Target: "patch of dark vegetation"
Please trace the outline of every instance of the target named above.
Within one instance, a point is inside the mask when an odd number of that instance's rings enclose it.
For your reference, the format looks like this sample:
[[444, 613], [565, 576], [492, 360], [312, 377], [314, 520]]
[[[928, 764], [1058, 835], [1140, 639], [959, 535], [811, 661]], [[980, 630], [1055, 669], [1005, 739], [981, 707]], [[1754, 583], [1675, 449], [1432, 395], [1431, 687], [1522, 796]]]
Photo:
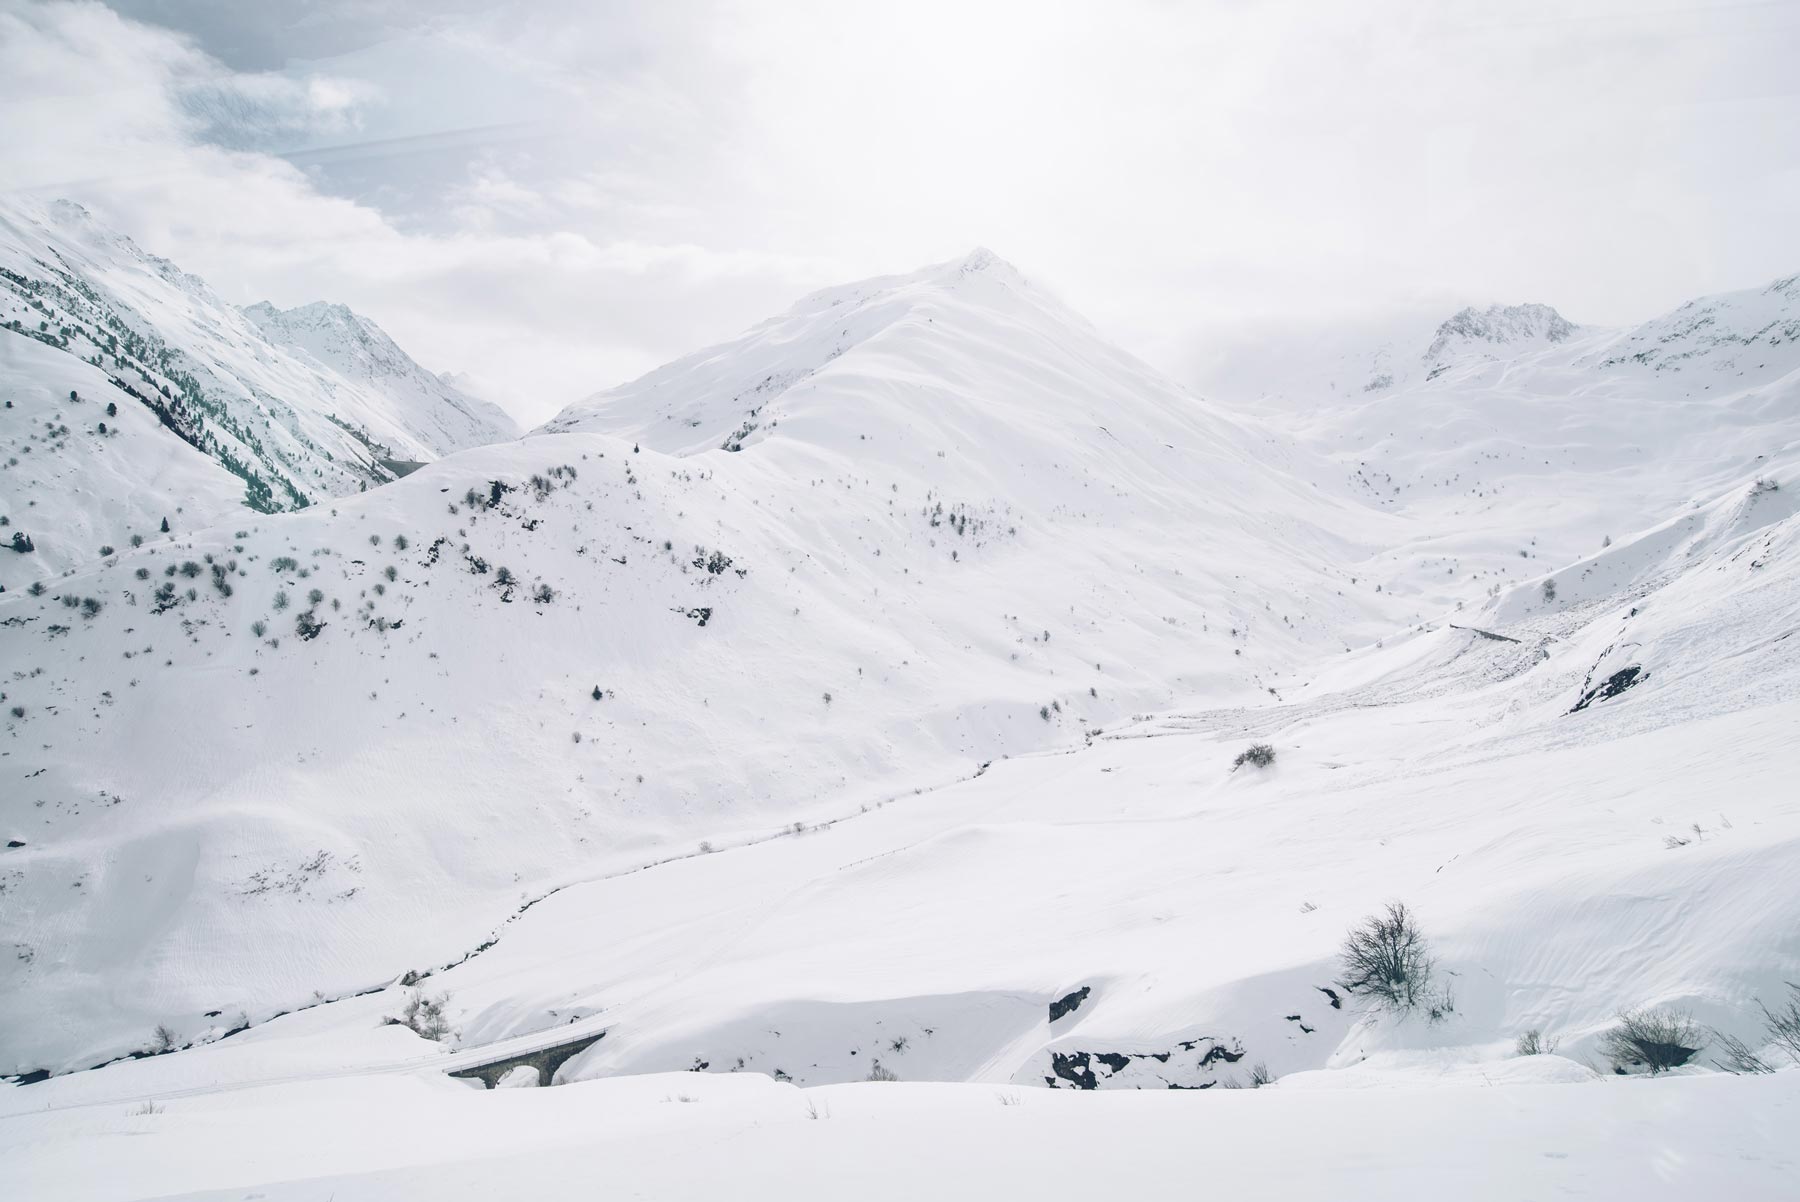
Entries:
[[1430, 997], [1435, 961], [1411, 911], [1401, 902], [1391, 902], [1381, 914], [1371, 916], [1348, 933], [1339, 953], [1345, 990], [1371, 998], [1377, 1005], [1402, 1014], [1423, 1006], [1448, 1012], [1448, 999]]
[[1705, 1031], [1684, 1011], [1673, 1009], [1642, 1009], [1621, 1013], [1617, 1024], [1602, 1040], [1601, 1049], [1614, 1066], [1615, 1072], [1622, 1075], [1640, 1067], [1655, 1075], [1686, 1064], [1707, 1045]]
[[1534, 1028], [1521, 1033], [1516, 1040], [1515, 1049], [1517, 1055], [1522, 1056], [1548, 1055], [1556, 1052], [1560, 1041], [1553, 1037], [1545, 1036], [1541, 1030]]
[[1246, 764], [1261, 769], [1272, 765], [1276, 757], [1275, 749], [1271, 745], [1258, 743], [1251, 746], [1238, 754], [1234, 760], [1232, 768], [1234, 772]]

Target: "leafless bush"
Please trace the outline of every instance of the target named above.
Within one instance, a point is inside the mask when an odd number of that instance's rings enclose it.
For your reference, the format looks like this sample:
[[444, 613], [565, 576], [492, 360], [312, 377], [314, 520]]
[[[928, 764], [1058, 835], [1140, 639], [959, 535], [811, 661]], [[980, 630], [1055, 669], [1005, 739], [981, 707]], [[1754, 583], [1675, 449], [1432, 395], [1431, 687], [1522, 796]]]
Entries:
[[1254, 767], [1265, 768], [1272, 764], [1277, 756], [1272, 745], [1258, 743], [1251, 746], [1238, 754], [1234, 760], [1232, 770], [1236, 771], [1247, 763]]
[[871, 1081], [898, 1081], [897, 1075], [876, 1060], [873, 1064], [866, 1080]]
[[443, 1010], [448, 1001], [447, 994], [434, 999], [415, 988], [409, 992], [407, 1002], [399, 1018], [389, 1018], [386, 1022], [396, 1025], [404, 1025], [422, 1037], [434, 1041], [443, 1041], [450, 1033], [450, 1026]]
[[1774, 1067], [1764, 1060], [1743, 1041], [1715, 1028], [1711, 1033], [1713, 1039], [1723, 1050], [1723, 1056], [1713, 1062], [1724, 1071], [1737, 1075], [1759, 1075], [1775, 1072]]
[[1789, 981], [1787, 988], [1789, 992], [1786, 1006], [1774, 1011], [1760, 1001], [1758, 1005], [1765, 1019], [1766, 1034], [1769, 1041], [1780, 1045], [1800, 1066], [1800, 985]]
[[[1401, 902], [1388, 903], [1384, 913], [1371, 916], [1347, 935], [1340, 954], [1344, 985], [1349, 991], [1365, 993], [1386, 1007], [1402, 1013], [1432, 1001], [1428, 996], [1435, 963], [1410, 911]], [[1447, 994], [1442, 1009], [1449, 1010]]]
[[1685, 1064], [1707, 1044], [1703, 1029], [1685, 1011], [1669, 1009], [1642, 1009], [1620, 1013], [1618, 1024], [1602, 1040], [1601, 1049], [1612, 1062], [1617, 1072], [1624, 1073], [1628, 1068], [1641, 1065], [1654, 1075]]
[[1556, 1037], [1545, 1037], [1540, 1030], [1535, 1028], [1526, 1031], [1518, 1036], [1515, 1047], [1516, 1054], [1520, 1056], [1547, 1055], [1555, 1053], [1560, 1043]]

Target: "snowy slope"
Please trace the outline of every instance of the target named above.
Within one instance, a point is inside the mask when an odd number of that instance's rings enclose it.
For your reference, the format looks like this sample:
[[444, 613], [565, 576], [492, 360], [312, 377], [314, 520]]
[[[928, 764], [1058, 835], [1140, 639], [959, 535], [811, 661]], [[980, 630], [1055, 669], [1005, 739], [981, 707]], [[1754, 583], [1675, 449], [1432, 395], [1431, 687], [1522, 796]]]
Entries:
[[1760, 289], [1697, 300], [1670, 314], [1624, 331], [1571, 326], [1542, 305], [1465, 311], [1442, 324], [1430, 343], [1398, 357], [1405, 367], [1384, 373], [1368, 391], [1332, 393], [1315, 380], [1257, 405], [1286, 413], [1283, 424], [1334, 462], [1334, 475], [1370, 507], [1405, 518], [1409, 532], [1369, 566], [1374, 580], [1417, 601], [1416, 616], [1480, 600], [1663, 519], [1689, 504], [1712, 499], [1800, 446], [1800, 286], [1789, 278]]
[[418, 365], [374, 322], [342, 305], [319, 302], [283, 311], [263, 301], [243, 311], [271, 340], [284, 347], [305, 353], [367, 391], [373, 404], [380, 405], [388, 427], [407, 430], [436, 455], [515, 438], [520, 429], [498, 406], [469, 394]]
[[[1424, 370], [1328, 410], [1251, 418], [1194, 397], [1121, 352], [1010, 266], [980, 251], [960, 261], [819, 293], [743, 335], [580, 403], [525, 440], [457, 453], [366, 495], [152, 541], [0, 601], [3, 683], [0, 883], [0, 1070], [64, 1073], [0, 1092], [0, 1141], [47, 1196], [140, 1196], [220, 1189], [290, 1196], [577, 1189], [594, 1129], [620, 1130], [613, 1183], [717, 1195], [700, 1169], [670, 1187], [670, 1148], [732, 1138], [758, 1166], [809, 1153], [866, 1171], [870, 1139], [955, 1143], [978, 1197], [1018, 1184], [1086, 1123], [1109, 1187], [1169, 1178], [1156, 1149], [1215, 1123], [1232, 1149], [1302, 1148], [1233, 1186], [1276, 1197], [1435, 1192], [1479, 1156], [1494, 1197], [1541, 1191], [1781, 1197], [1795, 1169], [1784, 1136], [1800, 1066], [1766, 1040], [1756, 1006], [1800, 978], [1794, 730], [1800, 719], [1800, 469], [1790, 285], [1703, 302], [1629, 332], [1572, 328], [1541, 306], [1459, 313], [1414, 353]], [[1344, 986], [1336, 952], [1348, 928], [1393, 899], [1411, 905], [1437, 958], [1436, 1016], [1382, 1013]], [[1601, 1047], [1622, 1009], [1677, 1006], [1789, 1069], [1773, 1079], [1717, 1080], [1715, 1044], [1668, 1082], [1613, 1076]], [[477, 1093], [442, 1074], [596, 1035], [543, 1092]], [[415, 981], [450, 1021], [442, 1043], [393, 1024]], [[419, 1143], [357, 1138], [360, 1114], [416, 1114]], [[1049, 1090], [1154, 1091], [1136, 1104], [1069, 1110]], [[325, 1159], [292, 1160], [271, 1132], [327, 1132]], [[1434, 1133], [1421, 1147], [1366, 1146], [1397, 1123]], [[1561, 1054], [1518, 1057], [1516, 1037], [1536, 1028]], [[1645, 1133], [1682, 1162], [1642, 1173]], [[1272, 767], [1233, 766], [1253, 740], [1274, 746]], [[69, 1073], [164, 1043], [181, 1050]]]
[[[520, 903], [558, 883], [774, 831], [973, 774], [998, 756], [1076, 743], [1130, 715], [1200, 691], [1220, 699], [1262, 697], [1299, 664], [1392, 629], [1396, 610], [1383, 595], [1348, 588], [1349, 564], [1373, 547], [1323, 525], [1333, 515], [1359, 537], [1358, 511], [1281, 470], [1303, 454], [1265, 431], [1224, 418], [1128, 358], [988, 256], [804, 304], [739, 346], [683, 361], [679, 386], [650, 392], [709, 428], [640, 414], [686, 444], [679, 455], [602, 434], [561, 432], [462, 453], [337, 505], [200, 533], [79, 571], [46, 596], [4, 601], [6, 657], [25, 671], [7, 687], [6, 759], [26, 784], [6, 811], [22, 897], [4, 914], [8, 937], [35, 957], [7, 970], [6, 1068], [72, 1067], [141, 1047], [159, 1021], [197, 1033], [211, 1010], [260, 1016], [461, 954]], [[718, 445], [746, 419], [717, 381], [763, 378], [776, 358], [798, 374], [736, 453]], [[60, 595], [95, 596], [103, 610], [50, 640]]]
[[[165, 519], [173, 532], [211, 525], [242, 511], [243, 482], [173, 434], [132, 397], [112, 385], [103, 371], [31, 339], [0, 329], [0, 481], [0, 585], [10, 592], [100, 558], [103, 548], [128, 549], [134, 540], [155, 542], [173, 537], [160, 531]], [[29, 554], [6, 550], [15, 533], [25, 533], [35, 548]]]
[[324, 360], [337, 358], [354, 371], [347, 378], [314, 353], [301, 354], [267, 336], [255, 321], [218, 297], [200, 280], [99, 224], [78, 204], [11, 197], [0, 206], [0, 324], [96, 366], [183, 439], [242, 479], [245, 503], [264, 512], [293, 509], [392, 480], [393, 464], [435, 459], [441, 448], [510, 433], [483, 410], [414, 378], [425, 376], [387, 340], [356, 326], [381, 353], [380, 369], [319, 335]]
[[[1611, 1077], [1598, 1044], [1622, 1008], [1681, 1005], [1707, 1025], [1760, 1044], [1755, 1006], [1800, 974], [1800, 904], [1788, 880], [1800, 833], [1791, 744], [1800, 702], [1800, 521], [1785, 491], [1746, 481], [1673, 538], [1660, 526], [1568, 571], [1575, 578], [1548, 609], [1520, 585], [1473, 618], [1512, 643], [1443, 624], [1336, 661], [1285, 702], [1175, 710], [1120, 726], [1083, 747], [1000, 762], [978, 778], [777, 838], [572, 886], [524, 912], [467, 961], [425, 979], [457, 1028], [446, 1046], [380, 1023], [405, 1002], [401, 984], [280, 1018], [210, 1045], [18, 1089], [8, 1135], [34, 1173], [49, 1174], [58, 1147], [98, 1149], [85, 1189], [143, 1163], [141, 1145], [114, 1146], [119, 1119], [155, 1099], [167, 1110], [127, 1124], [156, 1151], [155, 1192], [282, 1182], [266, 1158], [192, 1154], [225, 1114], [244, 1114], [246, 1148], [297, 1125], [334, 1130], [346, 1106], [417, 1109], [431, 1131], [484, 1122], [478, 1145], [522, 1182], [562, 1131], [643, 1115], [672, 1141], [726, 1106], [734, 1130], [788, 1121], [824, 1149], [856, 1149], [853, 1135], [807, 1119], [882, 1113], [884, 1140], [932, 1133], [955, 1107], [989, 1108], [1036, 1148], [1062, 1112], [1038, 1088], [1150, 1089], [1161, 1101], [1119, 1123], [1224, 1123], [1250, 1141], [1294, 1141], [1296, 1131], [1441, 1123], [1450, 1166], [1478, 1155], [1504, 1197], [1522, 1177], [1609, 1198], [1648, 1127], [1671, 1141], [1695, 1130], [1686, 1106], [1742, 1116], [1694, 1143], [1686, 1173], [1656, 1179], [1675, 1196], [1716, 1187], [1743, 1157], [1742, 1197], [1782, 1197], [1795, 1170], [1782, 1133], [1799, 1070], [1764, 1079], [1706, 1080], [1707, 1059], [1663, 1083]], [[1418, 912], [1451, 998], [1443, 1022], [1376, 1013], [1341, 986], [1334, 952], [1347, 926], [1394, 897]], [[603, 1030], [605, 1038], [561, 1068], [559, 1083], [617, 1077], [516, 1105], [444, 1079], [442, 1070]], [[1255, 1176], [1275, 1197], [1314, 1196], [1371, 1167], [1361, 1136], [1340, 1144], [1308, 1136], [1280, 1172]], [[408, 1161], [345, 1136], [321, 1167], [344, 1196], [380, 1196]], [[1623, 649], [1647, 670], [1634, 685], [1577, 709], [1597, 670]], [[1267, 1099], [1220, 1092], [1193, 1114], [1166, 1091], [1247, 1084], [1252, 1065], [1278, 1078]], [[1379, 1162], [1379, 1179], [1422, 1188], [1439, 1161], [1412, 1145]], [[619, 1162], [667, 1183], [666, 1145], [622, 1142]], [[1232, 753], [1257, 737], [1278, 748], [1268, 771], [1231, 770]], [[1517, 1058], [1512, 1040], [1533, 1027], [1560, 1041], [1560, 1055]], [[1575, 1167], [1508, 1150], [1557, 1134]], [[420, 1165], [407, 1180], [463, 1188], [466, 1174]], [[974, 1143], [970, 1171], [995, 1171], [1012, 1153]], [[904, 1082], [985, 1082], [985, 1089], [915, 1091]], [[877, 1061], [901, 1086], [857, 1086]], [[952, 1125], [1011, 1139], [975, 1115]], [[1111, 1109], [1085, 1107], [1079, 1122], [1105, 1125]], [[685, 1069], [738, 1079], [642, 1076]], [[1637, 1133], [1613, 1150], [1613, 1122]]]
[[602, 1198], [913, 1201], [918, 1198], [1155, 1197], [1196, 1176], [1235, 1199], [1294, 1202], [1451, 1197], [1496, 1202], [1541, 1198], [1682, 1202], [1708, 1196], [1768, 1202], [1789, 1199], [1800, 1164], [1786, 1135], [1800, 1116], [1800, 1074], [1751, 1079], [1708, 1078], [1560, 1086], [1493, 1069], [1458, 1086], [1342, 1091], [1280, 1087], [1270, 1091], [1077, 1095], [965, 1085], [869, 1084], [801, 1090], [760, 1077], [653, 1076], [584, 1083], [563, 1089], [472, 1092], [444, 1079], [396, 1077], [318, 1082], [212, 1096], [20, 1116], [0, 1124], [0, 1151], [19, 1196], [48, 1200], [158, 1198], [362, 1202], [415, 1198], [454, 1202], [526, 1197], [554, 1202]]

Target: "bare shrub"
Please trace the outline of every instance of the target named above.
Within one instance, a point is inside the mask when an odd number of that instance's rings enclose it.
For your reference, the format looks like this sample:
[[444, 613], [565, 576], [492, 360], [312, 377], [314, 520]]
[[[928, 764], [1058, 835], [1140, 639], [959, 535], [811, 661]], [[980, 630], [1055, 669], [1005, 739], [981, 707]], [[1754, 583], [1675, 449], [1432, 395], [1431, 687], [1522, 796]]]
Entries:
[[1430, 991], [1424, 1003], [1428, 1021], [1434, 1025], [1445, 1022], [1454, 1011], [1455, 1005], [1454, 993], [1450, 985], [1446, 984], [1440, 988]]
[[1725, 1071], [1737, 1075], [1759, 1075], [1775, 1072], [1774, 1067], [1764, 1060], [1742, 1040], [1715, 1029], [1711, 1032], [1712, 1038], [1723, 1050], [1722, 1058], [1714, 1060], [1715, 1065]]
[[871, 1069], [866, 1079], [873, 1082], [878, 1081], [889, 1082], [898, 1080], [897, 1075], [882, 1065], [878, 1059], [872, 1063]]
[[1399, 1012], [1408, 1012], [1426, 1001], [1435, 963], [1409, 909], [1401, 902], [1388, 903], [1384, 913], [1371, 916], [1347, 935], [1340, 953], [1345, 988], [1374, 998], [1378, 1004]]
[[1671, 1008], [1647, 1009], [1621, 1012], [1617, 1025], [1602, 1040], [1601, 1049], [1613, 1063], [1616, 1072], [1625, 1073], [1630, 1067], [1643, 1066], [1653, 1075], [1684, 1065], [1707, 1044], [1704, 1031], [1687, 1012]]
[[1772, 1010], [1759, 1000], [1758, 1006], [1764, 1016], [1767, 1039], [1779, 1045], [1800, 1065], [1800, 984], [1788, 982], [1787, 987], [1789, 993], [1786, 1005], [1779, 1010]]
[[1545, 1037], [1540, 1030], [1534, 1028], [1526, 1031], [1518, 1036], [1515, 1047], [1516, 1054], [1520, 1056], [1548, 1055], [1555, 1053], [1560, 1043], [1556, 1037]]
[[1251, 746], [1238, 754], [1234, 760], [1232, 770], [1236, 770], [1247, 764], [1260, 769], [1268, 767], [1275, 761], [1276, 753], [1271, 745], [1258, 743]]
[[404, 1025], [422, 1037], [434, 1041], [443, 1041], [450, 1033], [448, 1020], [444, 1013], [444, 1008], [449, 999], [447, 994], [434, 999], [415, 988], [409, 992], [407, 1002], [399, 1018], [390, 1018], [385, 1021], [392, 1025]]

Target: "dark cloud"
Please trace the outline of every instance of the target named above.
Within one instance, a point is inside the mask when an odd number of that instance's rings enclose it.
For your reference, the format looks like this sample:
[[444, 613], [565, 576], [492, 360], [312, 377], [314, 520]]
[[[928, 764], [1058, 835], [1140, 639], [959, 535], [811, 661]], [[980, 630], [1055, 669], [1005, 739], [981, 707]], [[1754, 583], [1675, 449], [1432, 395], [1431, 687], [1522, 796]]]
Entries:
[[237, 71], [254, 72], [281, 70], [293, 61], [328, 58], [356, 51], [442, 20], [493, 9], [494, 5], [476, 0], [329, 0], [297, 3], [254, 0], [109, 0], [110, 7], [124, 16], [181, 33], [194, 41], [203, 51]]

